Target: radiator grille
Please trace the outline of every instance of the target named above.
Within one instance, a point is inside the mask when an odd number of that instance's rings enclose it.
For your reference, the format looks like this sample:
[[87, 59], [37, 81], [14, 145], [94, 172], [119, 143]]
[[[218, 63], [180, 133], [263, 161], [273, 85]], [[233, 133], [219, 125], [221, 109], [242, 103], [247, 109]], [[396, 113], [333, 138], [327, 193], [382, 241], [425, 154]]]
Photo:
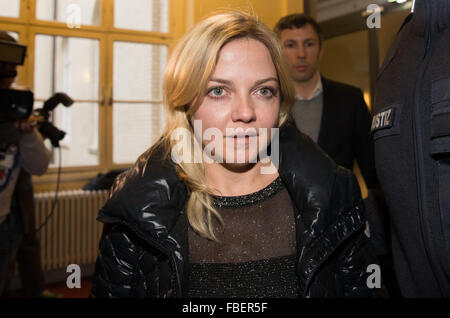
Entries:
[[[103, 190], [90, 191], [78, 190], [58, 191], [58, 198], [53, 214], [37, 234], [41, 245], [41, 258], [43, 270], [49, 270], [65, 268], [70, 264], [75, 264], [82, 265], [95, 263], [98, 251], [98, 244], [101, 234], [102, 228], [102, 224], [96, 220], [99, 210], [107, 200], [109, 191]], [[44, 223], [46, 218], [51, 212], [55, 197], [55, 192], [35, 193], [36, 219], [36, 224], [37, 228]]]

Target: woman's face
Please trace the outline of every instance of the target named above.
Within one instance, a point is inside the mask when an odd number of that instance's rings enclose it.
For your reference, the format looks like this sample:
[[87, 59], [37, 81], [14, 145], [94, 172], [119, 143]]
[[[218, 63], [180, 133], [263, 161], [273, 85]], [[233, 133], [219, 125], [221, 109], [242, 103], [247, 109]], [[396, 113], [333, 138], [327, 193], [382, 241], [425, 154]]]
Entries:
[[[195, 129], [201, 122], [201, 129], [196, 130], [196, 138], [202, 138], [198, 134], [201, 130], [202, 136], [203, 153], [211, 154], [210, 158], [228, 164], [244, 165], [256, 162], [259, 152], [265, 151], [270, 140], [270, 129], [277, 126], [280, 108], [280, 92], [277, 73], [270, 54], [264, 43], [248, 38], [243, 38], [230, 41], [220, 50], [216, 67], [207, 85], [204, 100], [191, 119]], [[212, 141], [215, 147], [211, 147]]]

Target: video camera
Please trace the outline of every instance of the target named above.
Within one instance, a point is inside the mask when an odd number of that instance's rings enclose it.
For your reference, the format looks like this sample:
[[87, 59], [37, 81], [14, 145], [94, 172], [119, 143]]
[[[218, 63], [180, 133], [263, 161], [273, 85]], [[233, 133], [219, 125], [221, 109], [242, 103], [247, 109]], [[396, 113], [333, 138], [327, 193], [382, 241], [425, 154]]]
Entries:
[[[59, 147], [59, 141], [63, 139], [66, 133], [55, 127], [49, 120], [51, 111], [60, 103], [67, 107], [71, 106], [74, 102], [69, 96], [64, 93], [56, 93], [44, 103], [43, 107], [33, 112], [34, 96], [33, 92], [28, 90], [6, 89], [0, 89], [0, 123], [12, 122], [18, 120], [28, 120], [37, 124], [39, 130], [43, 136], [49, 138], [54, 147]], [[12, 42], [0, 40], [0, 78], [17, 77], [16, 65], [23, 65], [26, 53], [26, 46]], [[0, 136], [0, 143], [2, 142], [3, 136]]]

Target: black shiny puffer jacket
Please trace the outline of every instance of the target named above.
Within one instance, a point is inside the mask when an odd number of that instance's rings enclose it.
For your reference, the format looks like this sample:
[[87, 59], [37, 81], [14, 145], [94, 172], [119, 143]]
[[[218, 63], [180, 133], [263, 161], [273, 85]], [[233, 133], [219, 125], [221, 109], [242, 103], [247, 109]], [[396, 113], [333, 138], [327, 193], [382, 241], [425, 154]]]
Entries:
[[[112, 191], [111, 197], [100, 211], [98, 220], [106, 224], [100, 244], [91, 293], [91, 297], [184, 297], [189, 273], [187, 222], [185, 208], [189, 193], [188, 188], [178, 179], [173, 162], [162, 157], [163, 149], [156, 149], [150, 156], [146, 152], [140, 157], [133, 168], [118, 177]], [[302, 297], [370, 297], [379, 294], [380, 290], [367, 288], [367, 266], [377, 262], [368, 238], [364, 233], [365, 223], [362, 199], [356, 179], [351, 172], [338, 166], [328, 157], [306, 136], [301, 133], [291, 124], [285, 124], [280, 129], [280, 163], [279, 172], [293, 201], [295, 214], [298, 258], [296, 271], [299, 278], [299, 289]]]

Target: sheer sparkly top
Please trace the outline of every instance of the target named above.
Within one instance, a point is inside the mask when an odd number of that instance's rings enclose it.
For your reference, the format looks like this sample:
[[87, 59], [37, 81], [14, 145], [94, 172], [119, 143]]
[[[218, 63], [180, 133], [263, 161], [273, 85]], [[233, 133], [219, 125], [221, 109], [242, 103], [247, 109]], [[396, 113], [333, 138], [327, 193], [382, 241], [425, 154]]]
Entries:
[[268, 186], [257, 192], [246, 195], [229, 197], [219, 196], [212, 196], [213, 203], [222, 217], [224, 222], [223, 228], [214, 220], [214, 229], [219, 242], [215, 242], [204, 238], [199, 235], [190, 228], [188, 232], [190, 269], [187, 297], [266, 297], [274, 298], [298, 296], [298, 285], [295, 271], [296, 260], [295, 224], [292, 201], [282, 181], [279, 177]]

